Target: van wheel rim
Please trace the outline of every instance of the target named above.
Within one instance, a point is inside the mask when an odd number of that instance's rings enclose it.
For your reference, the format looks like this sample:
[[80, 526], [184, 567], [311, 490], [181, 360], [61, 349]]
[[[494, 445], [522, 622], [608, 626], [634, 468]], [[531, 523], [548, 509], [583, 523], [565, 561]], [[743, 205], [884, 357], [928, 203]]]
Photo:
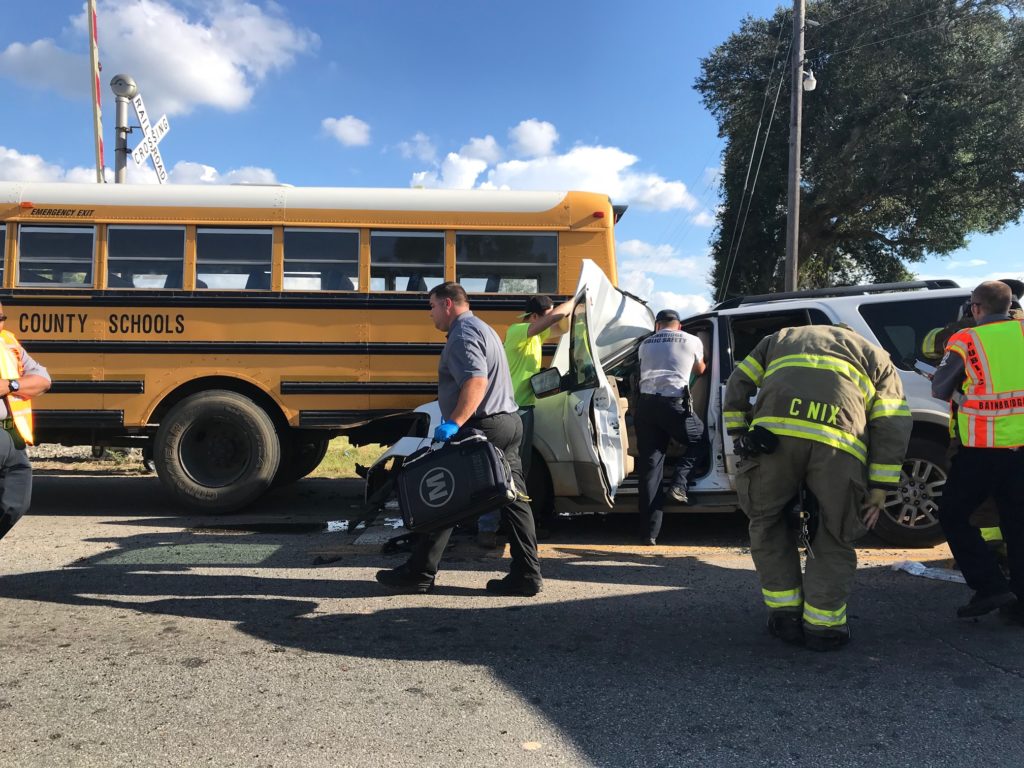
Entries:
[[941, 496], [947, 477], [945, 471], [937, 465], [924, 459], [906, 460], [901, 468], [900, 488], [887, 493], [884, 509], [884, 513], [896, 524], [902, 527], [912, 529], [920, 529], [938, 525], [938, 500]]

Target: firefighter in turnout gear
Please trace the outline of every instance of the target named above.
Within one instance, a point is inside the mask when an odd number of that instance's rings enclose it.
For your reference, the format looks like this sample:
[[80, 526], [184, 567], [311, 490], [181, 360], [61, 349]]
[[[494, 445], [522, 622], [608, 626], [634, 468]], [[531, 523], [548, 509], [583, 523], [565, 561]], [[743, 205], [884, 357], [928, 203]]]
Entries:
[[[932, 380], [932, 395], [956, 403], [955, 432], [961, 446], [954, 456], [939, 505], [939, 520], [957, 562], [969, 587], [975, 592], [969, 603], [956, 610], [959, 617], [972, 618], [1001, 608], [1012, 621], [1024, 624], [1024, 613], [1020, 601], [1024, 596], [1024, 522], [1019, 505], [1024, 495], [1024, 322], [1010, 317], [1012, 295], [1009, 286], [999, 281], [987, 281], [974, 288], [970, 305], [976, 326], [956, 332], [948, 341], [946, 353]], [[990, 494], [997, 504], [1010, 572], [1009, 584], [1000, 570], [995, 555], [969, 520], [970, 513]]]
[[[846, 326], [809, 326], [784, 329], [763, 339], [745, 359], [739, 362], [728, 381], [723, 406], [725, 425], [742, 460], [737, 467], [736, 487], [741, 507], [749, 519], [751, 550], [768, 613], [768, 629], [775, 637], [816, 650], [835, 650], [848, 643], [847, 600], [856, 568], [856, 554], [852, 543], [877, 522], [887, 491], [897, 489], [913, 422], [900, 379], [887, 353]], [[802, 574], [797, 531], [786, 525], [785, 512], [804, 486], [818, 500], [820, 517]]]

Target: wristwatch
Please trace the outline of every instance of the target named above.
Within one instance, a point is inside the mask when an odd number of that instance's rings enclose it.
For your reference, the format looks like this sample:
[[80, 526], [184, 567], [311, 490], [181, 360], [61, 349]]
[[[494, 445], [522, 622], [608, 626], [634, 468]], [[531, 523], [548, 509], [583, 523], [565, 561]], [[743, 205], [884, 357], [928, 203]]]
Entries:
[[20, 385], [18, 379], [10, 379], [9, 382], [9, 391], [17, 393], [20, 389]]

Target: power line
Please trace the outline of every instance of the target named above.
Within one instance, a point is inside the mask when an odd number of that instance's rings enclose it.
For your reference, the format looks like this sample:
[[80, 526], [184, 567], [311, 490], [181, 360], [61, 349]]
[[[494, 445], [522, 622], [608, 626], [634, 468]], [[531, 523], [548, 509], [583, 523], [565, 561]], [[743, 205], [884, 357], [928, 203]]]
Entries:
[[[732, 262], [734, 261], [733, 249], [735, 244], [738, 253], [737, 234], [740, 230], [740, 219], [747, 194], [748, 185], [755, 156], [757, 152], [757, 146], [770, 93], [771, 85], [771, 77], [775, 69], [782, 36], [785, 26], [780, 20], [779, 31], [772, 63], [769, 69], [764, 96], [745, 177], [738, 210], [736, 218], [733, 223], [733, 227], [729, 246], [726, 252], [726, 278], [720, 293], [723, 293], [731, 277]], [[792, 45], [792, 40], [790, 40], [784, 60], [788, 61]], [[786, 72], [783, 66], [779, 87], [779, 92]], [[753, 195], [754, 187], [750, 187], [750, 201]], [[766, 144], [771, 122], [766, 132]], [[772, 117], [776, 109], [773, 104]], [[778, 96], [777, 92], [775, 101], [777, 105]], [[749, 212], [749, 202], [746, 210]], [[758, 171], [761, 166], [758, 162]], [[754, 185], [756, 187], [756, 174]], [[764, 151], [762, 147], [762, 159]]]
[[[727, 259], [727, 268], [725, 278], [719, 296], [719, 301], [724, 299], [732, 276], [732, 272], [739, 254], [739, 247], [742, 241], [742, 236], [750, 210], [764, 156], [782, 87], [787, 74], [785, 68], [780, 78], [771, 114], [765, 130], [765, 136], [747, 203], [746, 210], [743, 214], [743, 221], [739, 231], [739, 236], [736, 241], [736, 248]], [[791, 55], [791, 44], [786, 56], [787, 62]], [[741, 212], [742, 210], [742, 197], [741, 199]]]

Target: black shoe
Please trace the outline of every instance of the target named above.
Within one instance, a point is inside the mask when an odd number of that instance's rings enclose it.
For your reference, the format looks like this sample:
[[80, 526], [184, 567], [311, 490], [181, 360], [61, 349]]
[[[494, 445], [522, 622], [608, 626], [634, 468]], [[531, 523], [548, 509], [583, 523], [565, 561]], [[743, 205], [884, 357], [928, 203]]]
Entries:
[[398, 592], [418, 594], [430, 592], [434, 586], [435, 578], [427, 579], [409, 574], [404, 564], [393, 569], [380, 570], [376, 574], [376, 581]]
[[648, 537], [644, 537], [642, 541], [644, 545], [656, 546], [657, 542], [655, 538]]
[[851, 642], [851, 635], [848, 627], [844, 630], [827, 630], [823, 632], [804, 632], [804, 645], [810, 650], [821, 652], [837, 651]]
[[669, 490], [669, 496], [676, 501], [683, 504], [688, 504], [688, 497], [686, 488], [682, 486], [671, 486]]
[[971, 618], [983, 616], [1004, 606], [1008, 606], [1016, 601], [1016, 597], [1011, 591], [1003, 591], [992, 593], [975, 592], [968, 604], [958, 607], [956, 613], [959, 618]]
[[1009, 624], [1014, 624], [1024, 626], [1024, 604], [1017, 600], [999, 608], [999, 614], [1003, 621]]
[[777, 611], [768, 615], [767, 628], [770, 635], [792, 645], [804, 645], [804, 639], [802, 616], [798, 613]]
[[505, 596], [516, 596], [531, 597], [536, 595], [543, 590], [542, 583], [535, 582], [513, 577], [510, 575], [500, 579], [491, 579], [486, 584], [486, 590], [494, 594]]

